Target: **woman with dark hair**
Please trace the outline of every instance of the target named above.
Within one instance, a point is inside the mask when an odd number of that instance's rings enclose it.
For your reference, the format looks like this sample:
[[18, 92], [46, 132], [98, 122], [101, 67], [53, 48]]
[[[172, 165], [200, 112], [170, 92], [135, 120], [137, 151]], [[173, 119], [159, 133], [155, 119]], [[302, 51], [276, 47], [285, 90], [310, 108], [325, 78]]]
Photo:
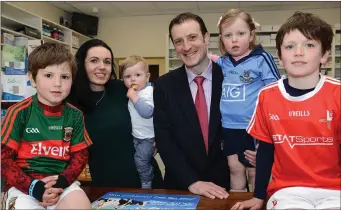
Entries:
[[[118, 80], [115, 73], [114, 59], [112, 51], [108, 45], [102, 41], [97, 39], [93, 39], [84, 43], [76, 53], [76, 57], [78, 68], [76, 76], [72, 85], [71, 91], [68, 99], [70, 103], [74, 105], [83, 111], [85, 118], [85, 123], [87, 131], [94, 144], [89, 149], [89, 164], [92, 181], [92, 185], [96, 186], [140, 188], [141, 184], [134, 160], [134, 150], [131, 120], [128, 108], [127, 90], [122, 81]], [[153, 158], [154, 173], [153, 188], [163, 188], [163, 182], [160, 170], [155, 160]]]

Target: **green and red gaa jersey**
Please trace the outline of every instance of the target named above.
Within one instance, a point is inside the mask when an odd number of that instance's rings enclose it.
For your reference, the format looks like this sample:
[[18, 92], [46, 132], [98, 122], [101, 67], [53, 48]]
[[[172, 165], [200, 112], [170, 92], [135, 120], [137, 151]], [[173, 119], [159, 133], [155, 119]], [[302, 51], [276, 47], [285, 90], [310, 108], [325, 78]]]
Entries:
[[61, 113], [52, 113], [45, 110], [39, 105], [37, 94], [10, 107], [2, 121], [1, 138], [3, 144], [17, 151], [17, 156], [15, 161], [20, 168], [27, 174], [59, 174], [67, 167], [70, 157], [70, 153], [76, 152], [86, 148], [92, 144], [84, 125], [83, 115], [81, 111], [76, 108], [69, 103], [65, 103]]

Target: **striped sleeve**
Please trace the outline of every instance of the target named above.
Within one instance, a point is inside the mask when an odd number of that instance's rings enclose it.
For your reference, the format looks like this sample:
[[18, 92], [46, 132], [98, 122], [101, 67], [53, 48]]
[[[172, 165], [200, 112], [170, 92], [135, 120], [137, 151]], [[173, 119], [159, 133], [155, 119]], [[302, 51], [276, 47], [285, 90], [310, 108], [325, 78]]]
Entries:
[[256, 104], [256, 106], [253, 115], [249, 124], [246, 130], [250, 135], [259, 140], [261, 140], [268, 143], [273, 143], [269, 130], [267, 123], [267, 116], [264, 112], [264, 108], [263, 97], [262, 91], [260, 91]]
[[266, 85], [276, 81], [280, 79], [280, 77], [281, 77], [277, 67], [271, 54], [267, 53], [268, 52], [264, 52], [261, 54], [261, 58], [263, 58], [258, 62], [258, 66], [262, 73], [262, 79]]
[[71, 108], [73, 112], [73, 122], [74, 120], [72, 131], [71, 144], [70, 151], [71, 153], [79, 151], [88, 147], [92, 144], [92, 142], [89, 136], [85, 127], [84, 118], [82, 112], [70, 104], [68, 102], [68, 104]]
[[23, 113], [25, 108], [29, 107], [33, 99], [29, 98], [27, 99], [22, 101], [10, 107], [7, 111], [5, 116], [2, 120], [1, 131], [1, 143], [7, 146], [16, 151], [18, 150], [22, 133], [24, 128], [24, 123], [26, 119], [23, 118]]

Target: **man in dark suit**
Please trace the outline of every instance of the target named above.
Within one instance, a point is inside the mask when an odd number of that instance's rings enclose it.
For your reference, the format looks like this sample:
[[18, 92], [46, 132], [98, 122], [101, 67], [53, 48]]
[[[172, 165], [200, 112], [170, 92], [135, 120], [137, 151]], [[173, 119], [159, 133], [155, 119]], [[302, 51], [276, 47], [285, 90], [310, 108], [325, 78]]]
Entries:
[[162, 76], [155, 82], [154, 95], [154, 122], [156, 143], [161, 157], [165, 165], [165, 176], [164, 180], [166, 188], [188, 190], [194, 194], [203, 195], [212, 198], [217, 198], [224, 199], [228, 197], [229, 183], [229, 178], [228, 163], [222, 152], [221, 138], [220, 134], [221, 128], [221, 117], [219, 105], [222, 90], [221, 90], [223, 78], [222, 72], [219, 66], [210, 60], [207, 55], [209, 39], [209, 34], [203, 20], [198, 16], [191, 13], [183, 13], [174, 18], [169, 25], [169, 34], [179, 58], [185, 65]]

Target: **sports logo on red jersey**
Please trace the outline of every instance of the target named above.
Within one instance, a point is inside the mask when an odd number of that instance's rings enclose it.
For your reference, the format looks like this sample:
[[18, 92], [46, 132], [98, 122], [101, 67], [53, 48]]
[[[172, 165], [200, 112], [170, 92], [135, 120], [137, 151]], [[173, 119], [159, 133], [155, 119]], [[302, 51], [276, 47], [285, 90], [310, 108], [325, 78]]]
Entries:
[[18, 158], [21, 159], [30, 159], [34, 157], [41, 156], [49, 157], [54, 159], [67, 160], [70, 158], [70, 150], [69, 143], [64, 141], [58, 140], [46, 140], [38, 142], [31, 142], [23, 141], [23, 139], [18, 150]]
[[71, 140], [72, 136], [72, 132], [73, 128], [71, 127], [65, 127], [64, 130], [64, 136], [63, 140], [67, 142], [69, 142]]
[[272, 203], [272, 208], [270, 209], [275, 209], [275, 208], [277, 204], [277, 200], [273, 200]]
[[327, 137], [321, 136], [309, 136], [311, 137], [293, 135], [281, 134], [275, 134], [271, 136], [275, 144], [281, 144], [285, 142], [288, 142], [289, 145], [292, 150], [295, 146], [301, 145], [299, 146], [307, 146], [320, 145], [329, 146], [334, 144], [334, 138], [331, 136]]
[[326, 118], [318, 120], [320, 121], [318, 122], [325, 122], [327, 123], [327, 127], [330, 131], [331, 129], [331, 124], [333, 117], [333, 111], [326, 110]]

